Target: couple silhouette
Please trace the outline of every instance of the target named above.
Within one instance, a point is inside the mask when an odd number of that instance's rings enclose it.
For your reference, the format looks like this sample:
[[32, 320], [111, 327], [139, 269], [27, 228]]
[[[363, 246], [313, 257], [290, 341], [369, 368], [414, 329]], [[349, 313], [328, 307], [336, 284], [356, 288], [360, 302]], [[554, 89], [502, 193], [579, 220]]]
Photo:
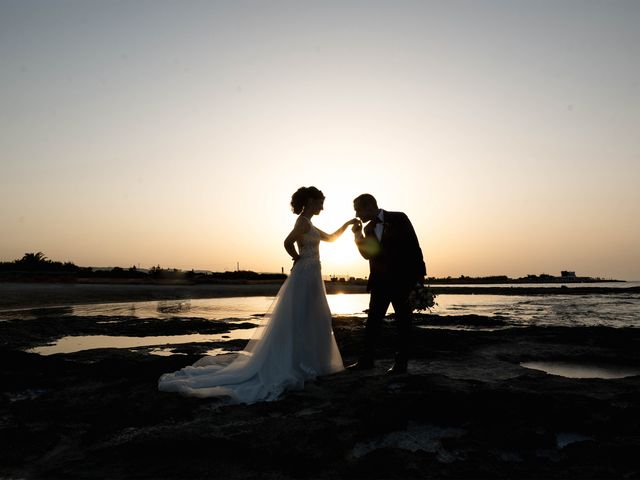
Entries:
[[370, 271], [367, 287], [370, 300], [363, 341], [357, 362], [346, 368], [350, 370], [366, 370], [375, 368], [375, 350], [383, 319], [390, 304], [394, 307], [398, 336], [394, 365], [388, 370], [389, 374], [406, 374], [410, 352], [411, 308], [408, 297], [415, 287], [422, 284], [426, 275], [426, 268], [416, 234], [406, 213], [381, 210], [371, 194], [361, 194], [352, 201], [356, 216], [332, 233], [326, 233], [313, 225], [312, 218], [322, 212], [325, 197], [317, 187], [301, 187], [292, 195], [291, 208], [298, 217], [283, 246], [294, 261], [290, 274], [243, 352], [201, 358], [193, 365], [159, 378], [159, 390], [199, 397], [227, 397], [230, 402], [247, 404], [278, 399], [286, 390], [303, 388], [306, 381], [344, 370], [342, 358], [334, 337], [331, 322], [331, 314], [321, 273], [319, 246], [321, 241], [336, 241], [350, 225], [360, 255], [369, 261]]

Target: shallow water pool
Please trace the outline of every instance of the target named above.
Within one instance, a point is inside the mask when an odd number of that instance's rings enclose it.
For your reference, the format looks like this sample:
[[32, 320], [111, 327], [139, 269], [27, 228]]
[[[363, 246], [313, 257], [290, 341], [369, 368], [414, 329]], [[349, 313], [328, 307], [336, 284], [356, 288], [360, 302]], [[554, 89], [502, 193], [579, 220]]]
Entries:
[[597, 378], [602, 379], [617, 379], [631, 376], [640, 375], [640, 368], [628, 366], [611, 366], [580, 364], [579, 363], [546, 361], [532, 361], [520, 363], [521, 367], [542, 371], [548, 374], [560, 376], [568, 378], [585, 379]]

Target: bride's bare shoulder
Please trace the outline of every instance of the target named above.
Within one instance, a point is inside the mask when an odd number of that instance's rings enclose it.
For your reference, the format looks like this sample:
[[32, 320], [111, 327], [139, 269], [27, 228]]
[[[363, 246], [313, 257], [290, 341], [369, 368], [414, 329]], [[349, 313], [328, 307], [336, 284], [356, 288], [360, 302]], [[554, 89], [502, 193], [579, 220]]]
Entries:
[[308, 232], [312, 224], [311, 225], [311, 220], [306, 217], [302, 215], [300, 215], [297, 219], [294, 228], [304, 233]]

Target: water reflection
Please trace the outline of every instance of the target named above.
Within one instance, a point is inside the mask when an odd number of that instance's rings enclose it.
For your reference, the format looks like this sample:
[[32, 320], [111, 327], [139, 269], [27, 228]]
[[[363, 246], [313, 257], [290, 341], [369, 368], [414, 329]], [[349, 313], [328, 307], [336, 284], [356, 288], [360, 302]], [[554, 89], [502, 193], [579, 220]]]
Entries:
[[614, 379], [623, 378], [631, 376], [640, 375], [640, 369], [626, 366], [608, 366], [580, 364], [568, 362], [534, 361], [529, 362], [522, 362], [520, 365], [525, 368], [539, 370], [549, 374], [570, 378], [583, 379], [597, 378], [602, 379]]
[[593, 437], [583, 435], [578, 433], [572, 432], [560, 432], [556, 434], [556, 443], [558, 448], [562, 449], [569, 445], [580, 442], [593, 440]]
[[157, 312], [163, 314], [172, 314], [187, 312], [191, 310], [191, 300], [166, 300], [164, 301], [158, 301], [157, 306]]
[[149, 354], [160, 356], [184, 355], [188, 355], [186, 353], [176, 352], [175, 352], [173, 348], [156, 348], [148, 351]]
[[29, 316], [33, 318], [40, 318], [59, 317], [71, 315], [73, 314], [73, 307], [69, 306], [57, 306], [53, 307], [43, 307], [31, 309], [27, 310]]
[[120, 303], [85, 305], [74, 306], [74, 315], [83, 316], [108, 315], [113, 316], [133, 316], [137, 318], [157, 318], [161, 319], [168, 318], [197, 317], [212, 320], [243, 319], [250, 319], [254, 314], [265, 312], [273, 302], [274, 297], [258, 296], [256, 297], [237, 297], [205, 299], [150, 301], [127, 303]]
[[196, 334], [161, 336], [134, 337], [101, 335], [83, 336], [68, 336], [57, 340], [54, 344], [36, 347], [26, 351], [43, 355], [63, 353], [67, 354], [85, 350], [104, 348], [130, 348], [160, 345], [175, 345], [199, 342], [217, 342], [233, 340], [250, 340], [255, 328], [249, 329], [237, 329], [221, 334]]
[[[474, 314], [480, 316], [505, 319], [509, 325], [564, 326], [577, 326], [640, 327], [640, 294], [572, 295], [505, 296], [495, 295], [454, 295], [444, 294], [437, 297], [437, 304], [432, 313], [444, 316], [456, 316]], [[85, 316], [128, 317], [151, 319], [198, 317], [210, 320], [222, 320], [227, 321], [252, 319], [268, 310], [275, 298], [268, 296], [203, 299], [96, 304], [36, 309], [15, 310], [0, 312], [0, 320], [26, 320], [45, 317]], [[327, 296], [332, 313], [337, 316], [352, 316], [365, 317], [363, 311], [368, 308], [369, 294], [332, 294]], [[390, 306], [389, 313], [393, 311]]]

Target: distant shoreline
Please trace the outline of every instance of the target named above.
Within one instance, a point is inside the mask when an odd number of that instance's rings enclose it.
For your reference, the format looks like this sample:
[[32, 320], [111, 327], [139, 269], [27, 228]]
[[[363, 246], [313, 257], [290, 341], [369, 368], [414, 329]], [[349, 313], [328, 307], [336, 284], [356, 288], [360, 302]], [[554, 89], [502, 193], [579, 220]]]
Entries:
[[[283, 282], [269, 282], [225, 284], [167, 284], [87, 283], [34, 283], [0, 282], [0, 310], [5, 310], [102, 303], [117, 303], [147, 301], [259, 296], [275, 296]], [[451, 294], [466, 295], [473, 294], [496, 295], [576, 295], [595, 294], [640, 293], [640, 287], [555, 287], [526, 287], [510, 286], [506, 287], [476, 286], [447, 286], [438, 285], [430, 287], [435, 295]], [[361, 294], [366, 292], [365, 285], [344, 284], [333, 282], [326, 282], [327, 293]]]

